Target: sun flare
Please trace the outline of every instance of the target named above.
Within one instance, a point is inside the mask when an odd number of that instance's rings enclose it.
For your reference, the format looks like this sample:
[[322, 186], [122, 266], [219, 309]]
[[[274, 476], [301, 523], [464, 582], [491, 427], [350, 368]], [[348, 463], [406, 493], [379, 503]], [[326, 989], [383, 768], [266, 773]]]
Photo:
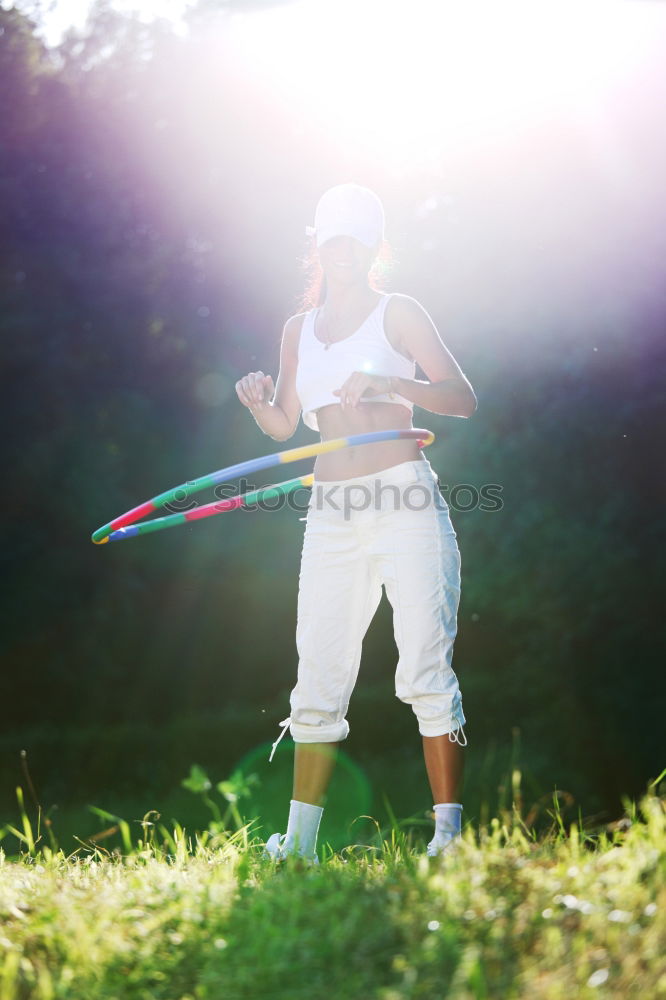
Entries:
[[273, 88], [275, 99], [290, 106], [295, 116], [322, 124], [342, 143], [393, 164], [396, 169], [432, 165], [453, 145], [474, 145], [477, 138], [522, 128], [529, 117], [549, 114], [575, 102], [589, 103], [610, 81], [638, 66], [645, 48], [652, 42], [648, 12], [622, 2], [539, 3], [516, 0], [512, 3], [438, 3], [422, 0], [407, 4], [340, 0], [335, 4], [310, 0], [233, 18], [234, 39], [246, 65]]

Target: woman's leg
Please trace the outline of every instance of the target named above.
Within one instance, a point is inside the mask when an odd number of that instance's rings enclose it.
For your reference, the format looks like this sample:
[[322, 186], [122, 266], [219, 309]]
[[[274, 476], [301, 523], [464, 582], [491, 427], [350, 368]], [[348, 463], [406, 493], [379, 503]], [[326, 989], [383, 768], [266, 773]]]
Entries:
[[461, 745], [449, 739], [449, 734], [431, 737], [426, 736], [422, 737], [425, 764], [433, 798], [433, 803], [457, 803], [461, 794], [464, 768], [464, 757]]
[[326, 794], [337, 756], [338, 743], [295, 743], [293, 795], [295, 800], [317, 806], [323, 806]]
[[456, 791], [460, 766], [454, 738], [459, 746], [467, 745], [462, 728], [465, 722], [458, 678], [452, 667], [453, 650], [457, 629], [457, 615], [461, 590], [460, 557], [455, 534], [447, 509], [429, 506], [422, 510], [406, 508], [385, 519], [377, 539], [379, 574], [393, 609], [394, 633], [399, 655], [395, 678], [397, 697], [411, 706], [417, 718], [424, 745], [428, 775], [436, 797]]
[[293, 796], [290, 806], [287, 830], [281, 847], [284, 853], [296, 852], [311, 858], [316, 858], [316, 844], [326, 793], [337, 755], [338, 743], [296, 743], [295, 751]]
[[334, 768], [339, 742], [346, 737], [349, 729], [346, 713], [359, 668], [363, 638], [381, 598], [381, 585], [375, 577], [364, 549], [363, 532], [350, 522], [345, 511], [316, 513], [309, 511], [300, 568], [296, 641], [299, 657], [297, 683], [291, 694], [290, 730], [295, 743], [293, 798], [290, 807], [287, 831], [283, 839], [277, 834], [267, 842], [266, 851], [278, 857], [295, 851], [316, 858], [317, 835], [327, 789]]
[[[346, 714], [360, 665], [363, 639], [380, 602], [382, 591], [364, 544], [365, 534], [355, 520], [344, 517], [342, 512], [311, 511], [308, 516], [300, 567], [296, 635], [298, 658], [297, 681], [290, 697], [290, 732], [297, 746], [295, 781], [299, 791], [314, 798], [321, 796], [333, 766], [330, 747], [345, 739], [349, 730]], [[318, 752], [308, 753], [308, 745], [319, 748]]]
[[396, 695], [411, 706], [418, 719], [427, 773], [432, 793], [436, 819], [435, 839], [428, 846], [428, 854], [438, 854], [461, 829], [462, 806], [459, 801], [463, 774], [462, 748], [467, 742], [461, 727], [465, 724], [458, 678], [451, 667], [461, 586], [460, 557], [456, 537], [446, 504], [429, 474], [418, 469], [418, 480], [400, 491], [401, 510], [384, 512], [382, 528], [377, 537], [377, 552], [382, 580], [394, 612], [394, 629], [399, 658], [396, 674]]

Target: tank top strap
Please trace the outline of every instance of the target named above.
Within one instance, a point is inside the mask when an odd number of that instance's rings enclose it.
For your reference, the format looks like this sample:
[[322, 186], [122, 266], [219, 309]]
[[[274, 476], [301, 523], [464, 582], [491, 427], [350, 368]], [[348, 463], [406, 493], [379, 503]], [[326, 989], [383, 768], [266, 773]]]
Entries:
[[399, 352], [395, 348], [387, 336], [385, 325], [385, 313], [389, 302], [393, 297], [394, 293], [387, 293], [380, 304], [377, 316], [377, 328], [382, 340], [387, 346], [393, 355], [401, 360], [402, 365], [411, 363]]
[[315, 317], [318, 310], [316, 307], [306, 313], [303, 320], [299, 342], [299, 354], [301, 346], [306, 346], [311, 342], [316, 340], [314, 333], [315, 327]]
[[383, 295], [378, 312], [378, 319], [383, 328], [383, 325], [385, 312], [388, 305], [389, 301], [393, 296], [394, 293], [387, 293]]

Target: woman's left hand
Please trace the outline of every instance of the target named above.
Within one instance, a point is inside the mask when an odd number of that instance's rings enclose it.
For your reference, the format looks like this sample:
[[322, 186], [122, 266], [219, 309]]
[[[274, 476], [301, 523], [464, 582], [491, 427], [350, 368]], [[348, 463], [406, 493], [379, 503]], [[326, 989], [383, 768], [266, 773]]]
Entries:
[[340, 397], [341, 406], [356, 406], [362, 396], [369, 397], [390, 393], [390, 376], [376, 375], [361, 371], [354, 371], [347, 379], [339, 389], [333, 391], [333, 394]]

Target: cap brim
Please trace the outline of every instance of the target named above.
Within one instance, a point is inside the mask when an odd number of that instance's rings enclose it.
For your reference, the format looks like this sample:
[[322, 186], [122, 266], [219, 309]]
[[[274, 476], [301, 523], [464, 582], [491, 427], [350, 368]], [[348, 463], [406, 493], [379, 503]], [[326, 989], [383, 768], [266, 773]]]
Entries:
[[357, 240], [369, 249], [376, 247], [381, 241], [384, 236], [375, 229], [359, 227], [358, 222], [351, 222], [347, 223], [341, 222], [334, 227], [330, 227], [316, 231], [316, 239], [317, 247], [321, 247], [326, 242], [338, 236], [349, 236]]

